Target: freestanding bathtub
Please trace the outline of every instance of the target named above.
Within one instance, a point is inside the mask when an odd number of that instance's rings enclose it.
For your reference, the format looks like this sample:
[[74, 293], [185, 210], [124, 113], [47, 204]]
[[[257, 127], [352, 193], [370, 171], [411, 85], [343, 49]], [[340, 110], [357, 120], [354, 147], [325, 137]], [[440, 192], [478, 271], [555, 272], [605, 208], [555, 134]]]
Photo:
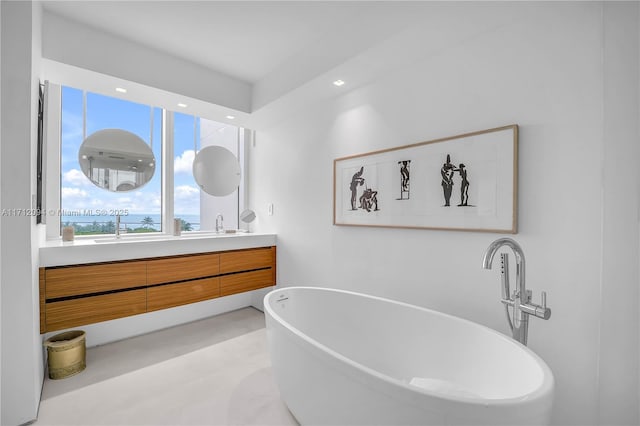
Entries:
[[453, 316], [395, 301], [346, 291], [309, 287], [291, 287], [274, 290], [264, 297], [268, 340], [274, 373], [282, 398], [296, 419], [303, 425], [371, 425], [375, 424], [394, 425], [548, 425], [552, 405], [554, 382], [552, 372], [542, 359], [526, 347], [506, 336], [488, 328]]

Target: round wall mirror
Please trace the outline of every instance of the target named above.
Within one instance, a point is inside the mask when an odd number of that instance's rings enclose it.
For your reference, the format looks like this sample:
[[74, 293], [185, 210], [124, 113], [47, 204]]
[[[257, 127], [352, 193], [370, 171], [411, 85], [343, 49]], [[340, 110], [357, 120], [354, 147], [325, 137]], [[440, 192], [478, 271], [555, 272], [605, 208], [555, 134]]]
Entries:
[[134, 190], [141, 187], [152, 179], [155, 169], [155, 157], [150, 147], [138, 136], [130, 132], [120, 129], [103, 129], [92, 134], [84, 140], [79, 150], [79, 162], [82, 171], [89, 180], [97, 186], [106, 190], [114, 192], [125, 192]]
[[203, 191], [211, 195], [218, 196], [225, 196], [231, 194], [238, 188], [241, 178], [241, 172], [239, 163], [236, 157], [232, 152], [225, 148], [220, 146], [207, 146], [199, 151], [195, 157], [193, 164], [193, 175], [195, 180]]

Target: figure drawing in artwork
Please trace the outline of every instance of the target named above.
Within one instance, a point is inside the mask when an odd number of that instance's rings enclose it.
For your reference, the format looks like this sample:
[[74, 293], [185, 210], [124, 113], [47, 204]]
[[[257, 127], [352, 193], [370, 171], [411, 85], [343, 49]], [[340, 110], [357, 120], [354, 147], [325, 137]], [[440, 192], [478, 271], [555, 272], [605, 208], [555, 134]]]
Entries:
[[469, 204], [469, 190], [470, 182], [468, 178], [468, 173], [466, 165], [463, 163], [459, 163], [458, 167], [454, 166], [451, 161], [451, 155], [447, 154], [446, 160], [441, 169], [441, 175], [442, 179], [441, 184], [443, 188], [444, 198], [445, 202], [444, 206], [449, 207], [454, 184], [454, 177], [457, 171], [460, 177], [460, 202], [457, 206], [462, 207], [473, 206]]
[[399, 200], [403, 200], [411, 198], [410, 197], [409, 185], [410, 173], [410, 164], [411, 160], [404, 160], [397, 163], [401, 165], [400, 170], [400, 174], [401, 192]]
[[377, 191], [373, 191], [371, 188], [367, 188], [363, 193], [360, 198], [360, 208], [364, 209], [368, 212], [372, 211], [372, 206], [374, 211], [379, 211], [377, 199]]
[[351, 210], [357, 210], [356, 206], [357, 194], [357, 187], [363, 185], [365, 180], [361, 177], [364, 171], [364, 167], [361, 167], [360, 170], [353, 175], [350, 185], [351, 197]]
[[453, 177], [455, 173], [455, 166], [451, 162], [450, 156], [451, 155], [447, 154], [446, 161], [443, 165], [441, 169], [441, 174], [442, 180], [441, 184], [443, 188], [444, 197], [445, 201], [445, 206], [450, 206], [450, 199], [452, 194], [454, 182], [453, 181]]
[[[365, 210], [368, 212], [375, 211], [379, 211], [378, 201], [377, 196], [379, 192], [365, 185], [365, 184], [366, 180], [363, 176], [364, 172], [364, 165], [352, 176], [349, 186], [351, 193], [351, 210], [355, 211], [359, 209]], [[364, 191], [363, 190], [358, 198], [358, 188], [363, 186], [365, 186]], [[361, 202], [357, 208], [356, 206], [356, 201]]]
[[469, 183], [467, 175], [466, 166], [461, 162], [457, 170], [459, 172], [461, 179], [461, 203], [457, 206], [468, 206], [468, 200], [469, 196], [468, 193]]

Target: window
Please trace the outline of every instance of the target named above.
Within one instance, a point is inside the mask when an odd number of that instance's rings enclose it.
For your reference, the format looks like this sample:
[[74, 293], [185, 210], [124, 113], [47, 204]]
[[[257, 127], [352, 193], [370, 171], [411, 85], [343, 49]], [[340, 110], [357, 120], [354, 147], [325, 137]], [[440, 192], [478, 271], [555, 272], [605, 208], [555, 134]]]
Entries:
[[125, 192], [111, 192], [94, 185], [82, 172], [79, 162], [78, 153], [85, 136], [103, 129], [116, 128], [126, 130], [138, 136], [150, 146], [156, 160], [156, 170], [161, 170], [161, 141], [162, 109], [92, 93], [86, 93], [86, 117], [83, 111], [84, 107], [84, 93], [80, 90], [67, 87], [62, 87], [61, 140], [61, 226], [73, 226], [77, 235], [96, 234], [113, 234], [115, 230], [115, 214], [121, 214], [121, 227], [130, 233], [157, 232], [162, 231], [161, 198], [161, 174], [156, 172], [151, 180], [143, 186], [134, 190]]
[[[239, 192], [243, 186], [243, 182], [241, 182], [239, 189], [228, 195], [223, 197], [215, 197], [200, 191], [200, 198], [201, 210], [207, 214], [201, 217], [202, 228], [208, 230], [215, 230], [215, 221], [218, 214], [222, 214], [225, 229], [238, 229], [238, 212], [241, 211], [239, 206], [241, 198], [241, 194]], [[242, 159], [244, 156], [241, 147], [243, 138], [242, 129], [222, 123], [204, 119], [200, 119], [200, 124], [201, 133], [200, 142], [200, 149], [210, 146], [216, 145], [226, 148], [234, 154], [237, 158]]]
[[197, 142], [200, 136], [200, 120], [193, 116], [178, 113], [174, 113], [174, 211], [174, 217], [181, 219], [182, 231], [200, 230], [200, 189], [192, 176], [192, 168]]
[[173, 113], [174, 125], [174, 217], [181, 219], [183, 231], [196, 230], [202, 230], [211, 231], [215, 229], [215, 220], [218, 214], [222, 215], [224, 227], [228, 229], [238, 229], [239, 193], [238, 189], [229, 195], [222, 197], [215, 197], [203, 192], [195, 181], [192, 172], [193, 161], [199, 149], [213, 145], [225, 147], [238, 158], [242, 158], [240, 147], [242, 132], [240, 128], [223, 123], [178, 113]]
[[[46, 105], [56, 105], [55, 97], [58, 92], [59, 118], [58, 139], [60, 158], [58, 186], [48, 190], [47, 194], [57, 194], [56, 198], [47, 196], [47, 236], [54, 239], [60, 235], [62, 226], [73, 226], [77, 235], [115, 234], [115, 215], [120, 213], [121, 227], [129, 234], [170, 232], [174, 218], [181, 218], [183, 231], [214, 230], [217, 213], [223, 214], [225, 228], [237, 228], [242, 191], [237, 191], [226, 197], [213, 197], [201, 191], [192, 176], [192, 163], [197, 150], [213, 144], [227, 147], [238, 157], [242, 168], [244, 149], [239, 148], [244, 130], [234, 126], [95, 93], [87, 93], [75, 88], [57, 86], [57, 90], [49, 90], [54, 100]], [[79, 158], [79, 150], [84, 138], [100, 130], [110, 128], [123, 129], [136, 135], [149, 145], [155, 157], [155, 171], [150, 181], [142, 186], [126, 192], [111, 192], [94, 185], [81, 169]], [[55, 170], [48, 170], [48, 182], [55, 181]], [[56, 140], [49, 127], [48, 144]], [[172, 167], [166, 167], [166, 161], [172, 162]], [[54, 202], [59, 199], [59, 206]]]

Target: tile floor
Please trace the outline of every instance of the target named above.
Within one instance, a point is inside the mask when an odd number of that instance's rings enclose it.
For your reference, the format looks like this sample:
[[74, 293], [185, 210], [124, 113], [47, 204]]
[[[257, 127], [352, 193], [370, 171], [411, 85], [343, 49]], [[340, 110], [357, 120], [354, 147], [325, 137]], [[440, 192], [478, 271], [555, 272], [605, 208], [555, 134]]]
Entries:
[[39, 414], [35, 425], [298, 425], [280, 398], [270, 367], [263, 313], [253, 308], [246, 308], [192, 323], [93, 348], [87, 349], [87, 369], [78, 375], [60, 380], [45, 380]]

